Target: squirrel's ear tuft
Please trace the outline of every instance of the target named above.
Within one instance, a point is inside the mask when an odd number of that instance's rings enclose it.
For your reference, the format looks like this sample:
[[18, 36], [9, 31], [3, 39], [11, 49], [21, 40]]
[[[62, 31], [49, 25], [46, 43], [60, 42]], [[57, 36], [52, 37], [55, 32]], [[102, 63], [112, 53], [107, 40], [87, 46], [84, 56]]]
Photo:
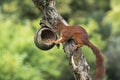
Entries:
[[61, 22], [62, 19], [58, 18], [58, 20], [56, 21]]

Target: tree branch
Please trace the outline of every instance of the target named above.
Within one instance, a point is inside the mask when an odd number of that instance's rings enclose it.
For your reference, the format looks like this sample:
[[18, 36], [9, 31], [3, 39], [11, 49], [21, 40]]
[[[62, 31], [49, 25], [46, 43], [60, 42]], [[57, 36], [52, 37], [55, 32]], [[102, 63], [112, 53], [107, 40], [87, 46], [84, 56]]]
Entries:
[[[73, 42], [75, 41], [71, 39], [71, 40], [68, 41], [63, 44], [64, 48], [64, 51], [67, 57], [69, 62], [75, 78], [75, 80], [91, 80], [91, 78], [89, 74], [90, 67], [89, 66], [84, 56], [81, 51], [81, 48], [79, 48], [76, 50], [73, 49], [73, 46], [77, 43]], [[40, 25], [42, 26], [46, 26], [51, 27], [51, 26], [58, 18], [62, 18], [62, 21], [66, 24], [67, 24], [66, 22], [58, 13], [55, 6], [55, 1], [53, 0], [32, 0], [34, 4], [43, 14], [44, 15], [41, 21], [40, 20]]]

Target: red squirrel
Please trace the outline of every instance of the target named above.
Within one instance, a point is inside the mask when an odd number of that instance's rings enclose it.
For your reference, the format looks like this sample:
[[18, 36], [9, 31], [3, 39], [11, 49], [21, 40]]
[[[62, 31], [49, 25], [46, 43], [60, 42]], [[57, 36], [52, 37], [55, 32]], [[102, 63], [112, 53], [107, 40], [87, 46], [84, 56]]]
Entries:
[[79, 26], [68, 26], [63, 23], [61, 19], [58, 19], [52, 26], [53, 31], [58, 32], [60, 34], [60, 38], [53, 42], [57, 44], [62, 43], [66, 41], [67, 41], [72, 38], [77, 44], [75, 47], [76, 47], [76, 48], [80, 46], [81, 47], [84, 45], [86, 45], [91, 48], [96, 57], [96, 67], [95, 76], [95, 80], [103, 80], [105, 74], [105, 70], [104, 57], [100, 50], [89, 41], [89, 39], [88, 35], [86, 31], [83, 27]]

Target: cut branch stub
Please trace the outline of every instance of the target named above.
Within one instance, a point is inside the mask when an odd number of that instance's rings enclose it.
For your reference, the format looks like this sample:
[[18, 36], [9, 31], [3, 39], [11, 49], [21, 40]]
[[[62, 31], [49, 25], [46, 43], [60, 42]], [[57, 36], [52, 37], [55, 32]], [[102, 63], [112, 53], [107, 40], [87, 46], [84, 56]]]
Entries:
[[44, 28], [39, 29], [34, 38], [34, 42], [37, 47], [42, 50], [49, 50], [50, 49], [55, 45], [52, 41], [56, 40], [57, 38], [56, 34], [50, 29], [46, 27], [42, 27]]

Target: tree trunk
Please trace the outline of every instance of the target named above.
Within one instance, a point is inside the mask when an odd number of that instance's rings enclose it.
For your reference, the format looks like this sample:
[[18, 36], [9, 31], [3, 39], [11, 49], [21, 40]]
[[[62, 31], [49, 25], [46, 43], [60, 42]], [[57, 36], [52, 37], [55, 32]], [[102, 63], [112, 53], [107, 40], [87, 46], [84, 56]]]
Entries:
[[[68, 42], [63, 43], [63, 48], [66, 55], [70, 64], [73, 74], [75, 78], [75, 80], [91, 80], [91, 78], [89, 74], [90, 67], [89, 66], [84, 56], [81, 51], [81, 48], [79, 48], [76, 50], [73, 49], [73, 47], [76, 43], [75, 44], [74, 40], [70, 39], [72, 40], [66, 41]], [[55, 6], [55, 0], [32, 0], [34, 4], [43, 14], [42, 20], [40, 21], [40, 25], [42, 26], [46, 26], [51, 27], [51, 26], [58, 18], [62, 18], [62, 20], [66, 25], [67, 23], [58, 13]]]

